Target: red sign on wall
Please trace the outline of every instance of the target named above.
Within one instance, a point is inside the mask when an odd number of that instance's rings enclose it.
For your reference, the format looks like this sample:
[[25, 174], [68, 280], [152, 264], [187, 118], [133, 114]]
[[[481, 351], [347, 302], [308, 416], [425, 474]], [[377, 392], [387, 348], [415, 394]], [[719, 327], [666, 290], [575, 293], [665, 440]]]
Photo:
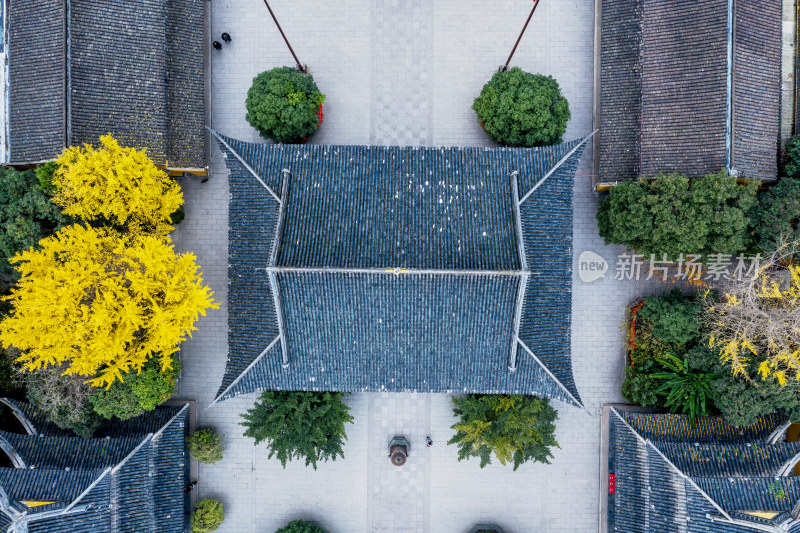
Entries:
[[615, 494], [615, 475], [614, 473], [610, 473], [608, 479], [608, 490], [609, 494]]

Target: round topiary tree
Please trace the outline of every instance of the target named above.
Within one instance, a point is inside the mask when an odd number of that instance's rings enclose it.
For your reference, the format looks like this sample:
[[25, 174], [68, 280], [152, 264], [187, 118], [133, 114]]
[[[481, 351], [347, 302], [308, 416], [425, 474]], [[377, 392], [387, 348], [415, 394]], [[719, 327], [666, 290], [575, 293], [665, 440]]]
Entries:
[[214, 464], [222, 459], [225, 448], [222, 440], [223, 436], [218, 434], [213, 427], [200, 429], [196, 431], [186, 438], [189, 453], [191, 457], [202, 463], [210, 464]]
[[515, 67], [510, 70], [496, 73], [488, 83], [484, 85], [479, 97], [475, 99], [472, 107], [476, 111], [479, 122], [485, 130], [495, 141], [514, 147], [529, 147], [551, 145], [560, 143], [568, 122], [571, 116], [567, 100], [563, 97], [559, 86], [555, 79], [550, 76], [529, 73]]
[[224, 519], [224, 512], [222, 503], [218, 500], [212, 499], [204, 499], [197, 502], [195, 510], [190, 519], [192, 531], [194, 533], [209, 533], [217, 530]]
[[302, 520], [294, 520], [284, 527], [276, 531], [275, 533], [325, 533], [324, 529], [318, 525]]
[[292, 143], [303, 142], [317, 131], [322, 121], [321, 106], [326, 96], [320, 92], [311, 75], [306, 74], [290, 67], [278, 67], [262, 73], [255, 77], [246, 98], [247, 120], [263, 137], [279, 143]]

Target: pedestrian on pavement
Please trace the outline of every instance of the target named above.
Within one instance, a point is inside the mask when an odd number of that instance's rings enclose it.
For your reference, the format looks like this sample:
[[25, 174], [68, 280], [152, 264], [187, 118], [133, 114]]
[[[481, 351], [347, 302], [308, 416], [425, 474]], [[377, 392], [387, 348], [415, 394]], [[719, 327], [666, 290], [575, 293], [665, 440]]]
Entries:
[[433, 445], [433, 441], [430, 436], [427, 436], [426, 439], [426, 445], [427, 447], [431, 447]]
[[185, 493], [191, 493], [194, 488], [198, 485], [198, 481], [194, 481], [187, 484], [184, 490]]

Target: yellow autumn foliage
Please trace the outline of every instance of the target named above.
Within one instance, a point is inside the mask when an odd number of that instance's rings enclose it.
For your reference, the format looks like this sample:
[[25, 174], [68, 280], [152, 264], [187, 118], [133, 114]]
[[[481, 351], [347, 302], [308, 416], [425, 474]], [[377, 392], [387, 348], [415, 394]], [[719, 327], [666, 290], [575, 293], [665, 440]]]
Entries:
[[148, 158], [146, 151], [121, 146], [112, 135], [100, 136], [100, 147], [96, 148], [89, 145], [67, 147], [57, 159], [59, 166], [53, 177], [53, 183], [56, 189], [53, 202], [62, 208], [64, 213], [87, 221], [104, 220], [114, 225], [127, 227], [131, 231], [143, 230], [149, 232], [164, 234], [172, 229], [170, 215], [183, 205], [182, 193], [178, 184]]
[[76, 224], [65, 228], [40, 242], [40, 250], [29, 249], [10, 259], [21, 275], [19, 283], [6, 298], [15, 308], [0, 324], [0, 345], [23, 350], [18, 360], [29, 371], [53, 365], [65, 365], [67, 374], [84, 375], [92, 386], [108, 386], [127, 372], [139, 371], [152, 354], [160, 354], [162, 369], [170, 367], [170, 356], [195, 328], [194, 322], [210, 308], [218, 308], [208, 287], [204, 286], [193, 253], [176, 254], [167, 236], [119, 232], [111, 228], [94, 228]]
[[710, 346], [719, 350], [720, 360], [730, 368], [732, 373], [748, 379], [754, 367], [761, 379], [774, 377], [782, 387], [790, 380], [800, 380], [800, 266], [792, 264], [785, 265], [783, 259], [789, 253], [781, 248], [761, 266], [754, 277], [731, 280], [725, 288], [724, 297], [717, 301], [711, 293], [706, 293], [706, 315], [711, 334], [709, 340]]

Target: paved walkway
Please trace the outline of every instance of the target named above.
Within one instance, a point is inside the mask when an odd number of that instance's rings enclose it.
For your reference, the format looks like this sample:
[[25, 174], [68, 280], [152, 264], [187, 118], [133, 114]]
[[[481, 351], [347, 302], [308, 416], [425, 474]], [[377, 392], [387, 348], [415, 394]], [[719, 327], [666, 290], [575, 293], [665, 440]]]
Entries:
[[[356, 424], [349, 426], [344, 460], [320, 464], [317, 471], [292, 462], [284, 470], [276, 460], [268, 460], [266, 449], [241, 436], [240, 414], [253, 405], [255, 395], [234, 399], [204, 410], [218, 389], [226, 359], [227, 184], [225, 167], [218, 148], [213, 147], [212, 175], [206, 184], [194, 179], [183, 180], [187, 216], [176, 232], [177, 248], [193, 251], [222, 308], [201, 319], [197, 333], [183, 348], [184, 368], [176, 396], [198, 399], [199, 425], [214, 425], [227, 435], [225, 460], [213, 467], [200, 467], [200, 497], [221, 497], [227, 515], [219, 533], [271, 533], [294, 517], [319, 520], [333, 533], [389, 532], [462, 533], [478, 522], [497, 522], [510, 533], [596, 531], [598, 526], [599, 469], [599, 408], [603, 402], [618, 401], [623, 365], [622, 326], [625, 304], [660, 287], [612, 280], [616, 249], [603, 246], [594, 219], [597, 197], [590, 187], [591, 151], [585, 154], [575, 189], [575, 257], [587, 248], [604, 256], [612, 266], [607, 278], [588, 285], [575, 278], [572, 337], [576, 384], [592, 415], [559, 403], [558, 442], [552, 465], [523, 465], [517, 472], [495, 463], [482, 470], [476, 461], [457, 462], [456, 448], [446, 445], [454, 419], [447, 394], [353, 394], [348, 399]], [[312, 142], [329, 144], [492, 145], [475, 120], [472, 99], [506, 57], [530, 9], [530, 0], [449, 0], [355, 0], [332, 2], [305, 0], [271, 0], [271, 4], [302, 61], [308, 64], [326, 98], [324, 124]], [[275, 66], [293, 64], [261, 0], [212, 0], [212, 33], [230, 32], [234, 42], [213, 54], [212, 127], [243, 140], [260, 140], [245, 120], [244, 98], [254, 75]], [[554, 75], [568, 100], [573, 114], [564, 140], [580, 137], [592, 131], [593, 51], [593, 2], [584, 0], [542, 1], [512, 63], [527, 70]], [[390, 466], [386, 454], [387, 439], [402, 432], [413, 444], [409, 462], [401, 469]], [[432, 449], [424, 446], [426, 434], [436, 441]]]

